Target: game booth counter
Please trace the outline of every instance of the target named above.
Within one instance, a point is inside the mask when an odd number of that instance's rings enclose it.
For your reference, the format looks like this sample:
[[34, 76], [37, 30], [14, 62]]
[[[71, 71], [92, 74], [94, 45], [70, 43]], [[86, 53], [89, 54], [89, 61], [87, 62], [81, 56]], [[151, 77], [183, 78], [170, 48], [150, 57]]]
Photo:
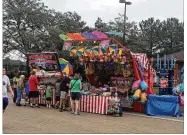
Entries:
[[33, 71], [35, 71], [39, 81], [38, 89], [40, 94], [39, 97], [39, 104], [41, 105], [45, 105], [46, 103], [45, 95], [46, 85], [50, 83], [51, 87], [53, 91], [52, 94], [52, 98], [51, 105], [55, 105], [56, 102], [55, 97], [55, 84], [58, 79], [61, 79], [62, 75], [62, 72], [66, 72], [67, 75], [72, 75], [73, 73], [73, 69], [70, 63], [66, 60], [62, 58], [58, 58], [58, 56], [56, 52], [44, 52], [40, 53], [28, 53], [27, 56], [28, 73], [30, 73]]
[[[80, 109], [82, 111], [93, 113], [103, 114], [107, 114], [110, 110], [111, 106], [109, 104], [111, 100], [118, 100], [121, 106], [126, 107], [133, 107], [134, 111], [140, 112], [144, 112], [144, 108], [149, 94], [154, 94], [153, 85], [155, 70], [151, 66], [151, 64], [145, 54], [139, 54], [133, 53], [114, 38], [110, 38], [103, 33], [98, 31], [94, 31], [94, 32], [74, 33], [61, 34], [60, 37], [65, 41], [63, 49], [70, 51], [70, 56], [78, 56], [80, 61], [84, 66], [87, 79], [87, 84], [84, 84], [84, 87], [82, 93]], [[138, 86], [132, 90], [132, 86], [134, 86], [136, 81], [140, 83], [135, 85]], [[115, 111], [114, 106], [111, 110]], [[83, 44], [86, 41], [87, 45]], [[132, 96], [133, 98], [129, 98]]]

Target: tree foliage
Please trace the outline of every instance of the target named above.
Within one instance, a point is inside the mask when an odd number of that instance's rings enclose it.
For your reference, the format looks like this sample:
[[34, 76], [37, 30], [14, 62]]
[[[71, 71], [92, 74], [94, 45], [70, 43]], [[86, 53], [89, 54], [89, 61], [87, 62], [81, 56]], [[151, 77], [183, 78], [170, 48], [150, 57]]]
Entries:
[[[132, 21], [133, 22], [128, 21], [128, 18], [126, 18], [126, 34], [127, 34], [126, 38], [126, 42], [123, 44], [133, 52], [145, 53], [149, 56], [153, 56], [157, 53], [165, 54], [169, 54], [174, 53], [178, 51], [183, 50], [184, 46], [184, 24], [181, 22], [176, 18], [169, 18], [166, 20], [162, 21], [158, 19], [156, 21], [153, 17], [151, 18], [146, 19], [148, 20], [143, 20], [137, 24], [136, 22]], [[99, 29], [103, 28], [102, 29], [102, 31], [110, 31], [123, 32], [124, 28], [124, 19], [123, 15], [119, 14], [119, 16], [112, 21], [110, 21], [107, 23], [103, 22], [101, 18], [98, 18], [95, 23], [95, 27]], [[122, 37], [115, 37], [117, 38], [122, 41]]]
[[[62, 51], [63, 41], [59, 38], [59, 34], [63, 33], [72, 32], [77, 32], [92, 31], [95, 29], [105, 32], [109, 31], [124, 32], [124, 18], [123, 14], [119, 14], [119, 16], [108, 22], [104, 22], [102, 18], [98, 17], [95, 23], [95, 28], [93, 28], [86, 26], [86, 22], [82, 19], [80, 15], [75, 12], [70, 12], [70, 11], [63, 13], [55, 11], [50, 9], [46, 6], [39, 0], [4, 0], [3, 3], [3, 54], [10, 52], [12, 50], [18, 50], [25, 54], [29, 52], [56, 51], [63, 57], [63, 56], [67, 57], [68, 53], [66, 51]], [[179, 21], [177, 18], [169, 18], [166, 20], [162, 21], [158, 19], [149, 18], [138, 23], [133, 21], [128, 21], [128, 19], [126, 16], [126, 29], [125, 33], [127, 34], [125, 43], [123, 44], [133, 52], [147, 53], [149, 57], [158, 53], [165, 54], [170, 54], [184, 49], [184, 23]], [[115, 37], [119, 40], [122, 41], [122, 37]]]
[[58, 36], [63, 32], [80, 32], [84, 28], [86, 23], [82, 21], [80, 16], [75, 12], [67, 12], [63, 14], [54, 10], [49, 9], [39, 0], [4, 0], [3, 5], [3, 52], [6, 53], [12, 50], [18, 50], [25, 54], [29, 52], [55, 51], [58, 51], [62, 50], [63, 42]]

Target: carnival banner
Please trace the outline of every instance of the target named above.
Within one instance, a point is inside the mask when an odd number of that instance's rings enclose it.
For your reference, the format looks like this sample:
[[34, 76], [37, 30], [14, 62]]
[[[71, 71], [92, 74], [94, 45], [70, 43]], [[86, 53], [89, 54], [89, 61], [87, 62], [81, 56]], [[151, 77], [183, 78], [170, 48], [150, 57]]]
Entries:
[[51, 53], [41, 53], [39, 54], [29, 54], [27, 55], [28, 59], [28, 63], [31, 71], [33, 70], [31, 69], [36, 69], [40, 68], [40, 70], [51, 71], [53, 71], [60, 70], [59, 61], [58, 63], [58, 58], [57, 54]]

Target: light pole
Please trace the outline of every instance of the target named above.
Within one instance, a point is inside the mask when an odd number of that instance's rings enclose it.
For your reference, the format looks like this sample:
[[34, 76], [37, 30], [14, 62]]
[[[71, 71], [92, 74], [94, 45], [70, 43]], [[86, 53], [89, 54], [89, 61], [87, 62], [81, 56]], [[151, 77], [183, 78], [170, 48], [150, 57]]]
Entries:
[[119, 0], [119, 3], [124, 3], [125, 4], [124, 15], [124, 25], [123, 38], [123, 42], [125, 41], [125, 37], [126, 31], [125, 33], [126, 29], [126, 7], [127, 5], [131, 5], [133, 3], [125, 0]]

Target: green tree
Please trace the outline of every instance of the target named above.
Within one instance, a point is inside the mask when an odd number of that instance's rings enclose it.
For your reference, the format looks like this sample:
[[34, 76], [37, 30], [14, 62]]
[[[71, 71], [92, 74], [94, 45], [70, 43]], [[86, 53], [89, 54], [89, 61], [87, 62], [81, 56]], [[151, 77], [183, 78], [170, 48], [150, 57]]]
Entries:
[[3, 11], [3, 52], [6, 53], [10, 52], [12, 50], [18, 50], [24, 54], [31, 52], [54, 51], [62, 51], [63, 41], [58, 36], [63, 32], [80, 32], [85, 29], [85, 30], [89, 30], [91, 28], [85, 26], [85, 22], [81, 20], [81, 16], [74, 12], [67, 12], [63, 13], [48, 9], [40, 0], [4, 0], [3, 5], [4, 6]]
[[55, 15], [55, 19], [56, 25], [57, 25], [59, 29], [64, 30], [62, 31], [66, 33], [69, 32], [81, 32], [86, 26], [85, 27], [86, 23], [86, 21], [85, 23], [82, 19], [81, 21], [81, 16], [76, 13], [77, 12], [73, 12], [67, 11], [69, 12], [66, 12], [63, 14], [59, 12], [58, 11]]
[[163, 46], [163, 51], [162, 49], [161, 53], [169, 54], [177, 52], [184, 49], [184, 24], [183, 22], [179, 22], [179, 19], [175, 18], [168, 18], [168, 19], [163, 21], [162, 23], [163, 25], [162, 29], [162, 33], [161, 42]]
[[155, 20], [153, 19], [155, 18], [149, 18], [146, 20], [142, 20], [139, 24], [140, 29], [139, 40], [144, 44], [144, 48], [143, 46], [142, 51], [148, 54], [148, 56], [151, 56], [159, 50], [161, 49], [161, 44], [160, 39], [162, 35], [161, 34], [162, 24], [160, 20], [159, 19]]
[[[137, 23], [133, 21], [133, 22], [128, 21], [128, 19], [126, 16], [126, 42], [123, 43], [124, 45], [132, 51], [134, 52], [138, 52], [140, 49], [137, 47], [138, 43], [138, 33], [139, 35]], [[98, 28], [103, 28], [104, 30], [103, 29], [104, 33], [106, 31], [111, 31], [122, 32], [123, 34], [124, 26], [124, 18], [123, 14], [119, 14], [119, 16], [113, 20], [109, 21], [108, 23], [104, 23], [101, 18], [98, 18], [95, 23], [95, 27]], [[115, 36], [119, 41], [123, 42], [122, 39], [122, 37], [116, 36]]]
[[95, 23], [95, 28], [101, 31], [105, 31], [105, 33], [108, 29], [108, 27], [107, 23], [104, 23], [102, 19], [99, 17], [98, 17]]
[[18, 50], [25, 54], [25, 53], [34, 51], [36, 52], [40, 52], [51, 46], [46, 46], [45, 42], [49, 37], [48, 31], [46, 30], [46, 26], [47, 26], [51, 25], [48, 20], [48, 11], [46, 6], [42, 3], [37, 0], [4, 0], [3, 5], [3, 49], [4, 53], [14, 49]]

